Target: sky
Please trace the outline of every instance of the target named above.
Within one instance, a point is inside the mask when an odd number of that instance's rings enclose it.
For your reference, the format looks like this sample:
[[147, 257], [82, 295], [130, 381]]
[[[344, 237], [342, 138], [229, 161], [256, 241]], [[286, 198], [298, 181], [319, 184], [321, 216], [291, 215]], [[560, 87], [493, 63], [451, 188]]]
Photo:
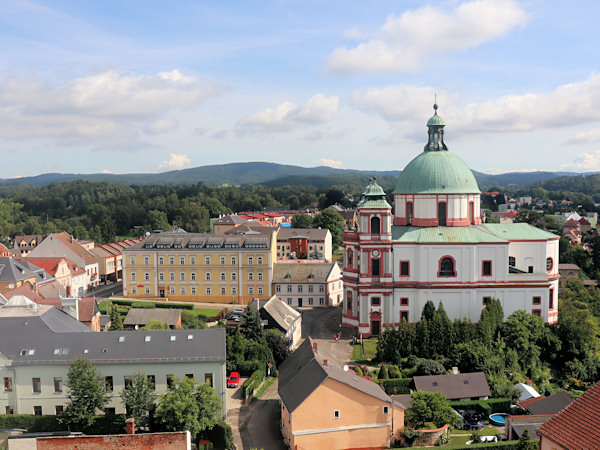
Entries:
[[598, 1], [530, 0], [481, 0], [424, 2], [371, 0], [155, 1], [88, 0], [66, 1], [0, 0], [0, 179], [50, 173], [148, 173], [233, 162], [264, 161], [311, 167], [321, 165], [348, 169], [400, 170], [422, 151], [427, 139], [426, 125], [437, 95], [438, 113], [446, 120], [445, 140], [449, 148], [475, 170], [490, 173], [539, 170], [584, 172], [600, 170], [600, 45], [595, 33], [600, 7]]

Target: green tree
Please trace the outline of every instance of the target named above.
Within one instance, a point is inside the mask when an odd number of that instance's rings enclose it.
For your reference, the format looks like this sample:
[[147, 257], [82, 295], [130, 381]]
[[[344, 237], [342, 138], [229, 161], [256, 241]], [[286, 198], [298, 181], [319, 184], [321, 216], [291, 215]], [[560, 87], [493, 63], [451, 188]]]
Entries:
[[597, 319], [592, 314], [585, 303], [569, 299], [563, 299], [560, 306], [558, 320], [558, 326], [553, 329], [561, 342], [561, 351], [559, 360], [566, 361], [571, 361], [575, 359], [583, 360], [588, 355], [596, 353], [600, 346], [599, 336], [600, 330]]
[[313, 228], [327, 228], [331, 232], [333, 251], [337, 250], [342, 243], [342, 239], [344, 223], [342, 216], [336, 211], [333, 209], [330, 208], [323, 210], [313, 218]]
[[381, 363], [380, 368], [378, 375], [378, 379], [387, 379], [389, 378], [389, 374], [387, 368], [383, 363], [382, 365]]
[[111, 331], [119, 330], [123, 330], [124, 329], [121, 317], [118, 310], [117, 309], [116, 305], [111, 303], [110, 310], [110, 324], [108, 329]]
[[490, 298], [481, 313], [478, 328], [482, 341], [489, 346], [496, 338], [500, 330], [501, 330], [504, 319], [503, 311], [500, 300], [494, 298]]
[[101, 376], [88, 359], [82, 356], [77, 356], [71, 364], [68, 373], [66, 382], [68, 403], [64, 411], [59, 417], [59, 421], [67, 424], [77, 430], [82, 430], [93, 425], [98, 411], [103, 409], [110, 400], [105, 384], [104, 378]]
[[155, 386], [151, 386], [146, 374], [142, 372], [136, 372], [131, 377], [131, 381], [130, 386], [124, 388], [121, 392], [120, 396], [129, 416], [134, 418], [137, 429], [146, 429], [149, 427], [151, 414], [154, 410], [156, 405], [156, 395], [153, 390]]
[[194, 202], [187, 200], [182, 201], [176, 217], [176, 224], [188, 232], [194, 232], [196, 233], [209, 231], [209, 220], [210, 218], [208, 209], [203, 206], [198, 202]]
[[147, 224], [151, 230], [167, 230], [171, 229], [166, 213], [162, 211], [156, 210], [151, 210], [147, 212], [146, 221]]
[[452, 426], [456, 423], [456, 416], [451, 408], [448, 404], [446, 398], [442, 393], [434, 392], [416, 391], [411, 394], [411, 407], [406, 410], [405, 415], [405, 422], [410, 425], [416, 428], [422, 427], [427, 422], [433, 422], [438, 428], [448, 424]]
[[115, 222], [110, 216], [106, 216], [100, 224], [101, 238], [104, 243], [108, 243], [116, 241], [116, 237]]
[[167, 322], [162, 321], [155, 319], [151, 319], [145, 326], [140, 329], [145, 330], [169, 330], [170, 328]]
[[516, 450], [537, 450], [539, 447], [539, 443], [536, 441], [532, 441], [530, 437], [528, 428], [525, 428], [516, 446]]
[[292, 343], [291, 339], [286, 337], [280, 330], [270, 329], [265, 332], [267, 344], [275, 360], [277, 367], [291, 354]]
[[313, 218], [308, 214], [297, 212], [292, 217], [291, 224], [292, 228], [312, 228], [313, 223]]
[[433, 320], [434, 316], [436, 310], [435, 305], [431, 300], [428, 300], [425, 304], [423, 308], [421, 319], [425, 319], [425, 320], [429, 321]]
[[255, 308], [248, 307], [244, 315], [245, 321], [238, 327], [242, 335], [247, 339], [261, 344], [265, 343], [265, 334], [264, 330], [262, 326], [261, 320], [259, 315]]

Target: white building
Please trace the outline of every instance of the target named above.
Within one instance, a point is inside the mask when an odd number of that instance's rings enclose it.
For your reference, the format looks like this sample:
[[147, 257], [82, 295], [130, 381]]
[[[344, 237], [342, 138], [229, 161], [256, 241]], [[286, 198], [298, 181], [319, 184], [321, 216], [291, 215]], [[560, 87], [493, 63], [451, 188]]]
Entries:
[[274, 265], [273, 290], [281, 300], [292, 306], [303, 307], [327, 307], [339, 305], [343, 300], [343, 283], [341, 270], [337, 263], [279, 262]]
[[441, 301], [450, 319], [465, 318], [477, 323], [488, 298], [494, 297], [501, 301], [505, 317], [520, 309], [543, 317], [547, 323], [556, 323], [558, 315], [558, 236], [524, 223], [506, 224], [482, 224], [480, 213], [480, 192], [473, 174], [464, 162], [448, 150], [443, 138], [445, 122], [439, 117], [436, 112], [428, 122], [429, 140], [424, 151], [410, 162], [401, 173], [394, 194], [394, 214], [381, 187], [374, 180], [368, 185], [358, 206], [360, 231], [345, 232], [344, 237], [345, 262], [343, 279], [346, 294], [343, 309], [343, 322], [358, 329], [365, 336], [378, 334], [384, 326], [397, 326], [403, 318], [412, 323], [418, 321], [425, 303], [431, 299], [436, 305]]

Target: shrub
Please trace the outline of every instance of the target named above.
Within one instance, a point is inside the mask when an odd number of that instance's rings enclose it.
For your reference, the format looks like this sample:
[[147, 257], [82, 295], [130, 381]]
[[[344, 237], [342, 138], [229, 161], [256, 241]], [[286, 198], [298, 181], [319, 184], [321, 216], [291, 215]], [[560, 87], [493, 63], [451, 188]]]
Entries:
[[363, 372], [361, 368], [357, 366], [357, 367], [354, 368], [354, 371], [357, 375], [362, 376], [363, 376]]
[[191, 310], [195, 309], [194, 308], [194, 304], [190, 303], [191, 304], [179, 304], [163, 302], [158, 302], [154, 304], [156, 308], [178, 309]]
[[245, 361], [239, 362], [235, 368], [242, 376], [250, 376], [256, 371], [261, 370], [264, 374], [265, 370], [265, 366], [264, 362], [257, 360], [251, 360], [249, 361]]
[[227, 450], [233, 447], [234, 442], [233, 437], [232, 430], [229, 424], [222, 422], [218, 422], [212, 429], [206, 430], [201, 433], [202, 438], [210, 440], [210, 441], [216, 449], [223, 449]]
[[420, 359], [416, 366], [416, 375], [438, 375], [445, 374], [446, 371], [443, 365], [437, 361], [429, 359]]
[[385, 365], [382, 364], [380, 367], [377, 379], [388, 379], [389, 377], [388, 370]]
[[114, 299], [116, 300], [111, 300], [112, 303], [117, 305], [130, 306], [133, 304], [133, 301], [127, 300], [120, 300]]
[[[54, 415], [44, 415], [40, 416], [23, 414], [21, 415], [0, 415], [0, 429], [9, 429], [14, 428], [25, 429], [29, 432], [67, 431], [67, 425], [62, 425], [58, 423], [58, 416]], [[125, 432], [125, 420], [126, 418], [124, 414], [117, 414], [115, 415], [104, 415], [96, 416], [93, 425], [82, 430], [87, 434], [99, 435], [106, 434], [121, 434]]]
[[397, 379], [391, 379], [379, 380], [378, 382], [380, 385], [388, 395], [410, 394], [410, 387], [412, 380], [411, 378], [399, 378]]
[[402, 373], [397, 366], [393, 365], [388, 367], [388, 374], [390, 379], [401, 378], [402, 378]]
[[246, 392], [248, 387], [252, 386], [252, 390], [257, 389], [264, 379], [265, 375], [265, 371], [263, 366], [263, 368], [255, 370], [245, 383], [243, 385], [243, 389], [242, 394], [245, 399], [246, 397]]

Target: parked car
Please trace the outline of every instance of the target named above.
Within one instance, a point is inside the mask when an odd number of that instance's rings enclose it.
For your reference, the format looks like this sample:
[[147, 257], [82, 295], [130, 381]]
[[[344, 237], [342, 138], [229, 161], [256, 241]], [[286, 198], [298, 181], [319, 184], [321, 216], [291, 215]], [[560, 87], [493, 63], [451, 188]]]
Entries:
[[234, 388], [239, 386], [240, 376], [241, 375], [237, 372], [231, 372], [229, 377], [227, 380], [227, 387], [230, 388]]
[[241, 307], [237, 307], [232, 310], [232, 312], [235, 314], [244, 314], [246, 311], [246, 309]]

